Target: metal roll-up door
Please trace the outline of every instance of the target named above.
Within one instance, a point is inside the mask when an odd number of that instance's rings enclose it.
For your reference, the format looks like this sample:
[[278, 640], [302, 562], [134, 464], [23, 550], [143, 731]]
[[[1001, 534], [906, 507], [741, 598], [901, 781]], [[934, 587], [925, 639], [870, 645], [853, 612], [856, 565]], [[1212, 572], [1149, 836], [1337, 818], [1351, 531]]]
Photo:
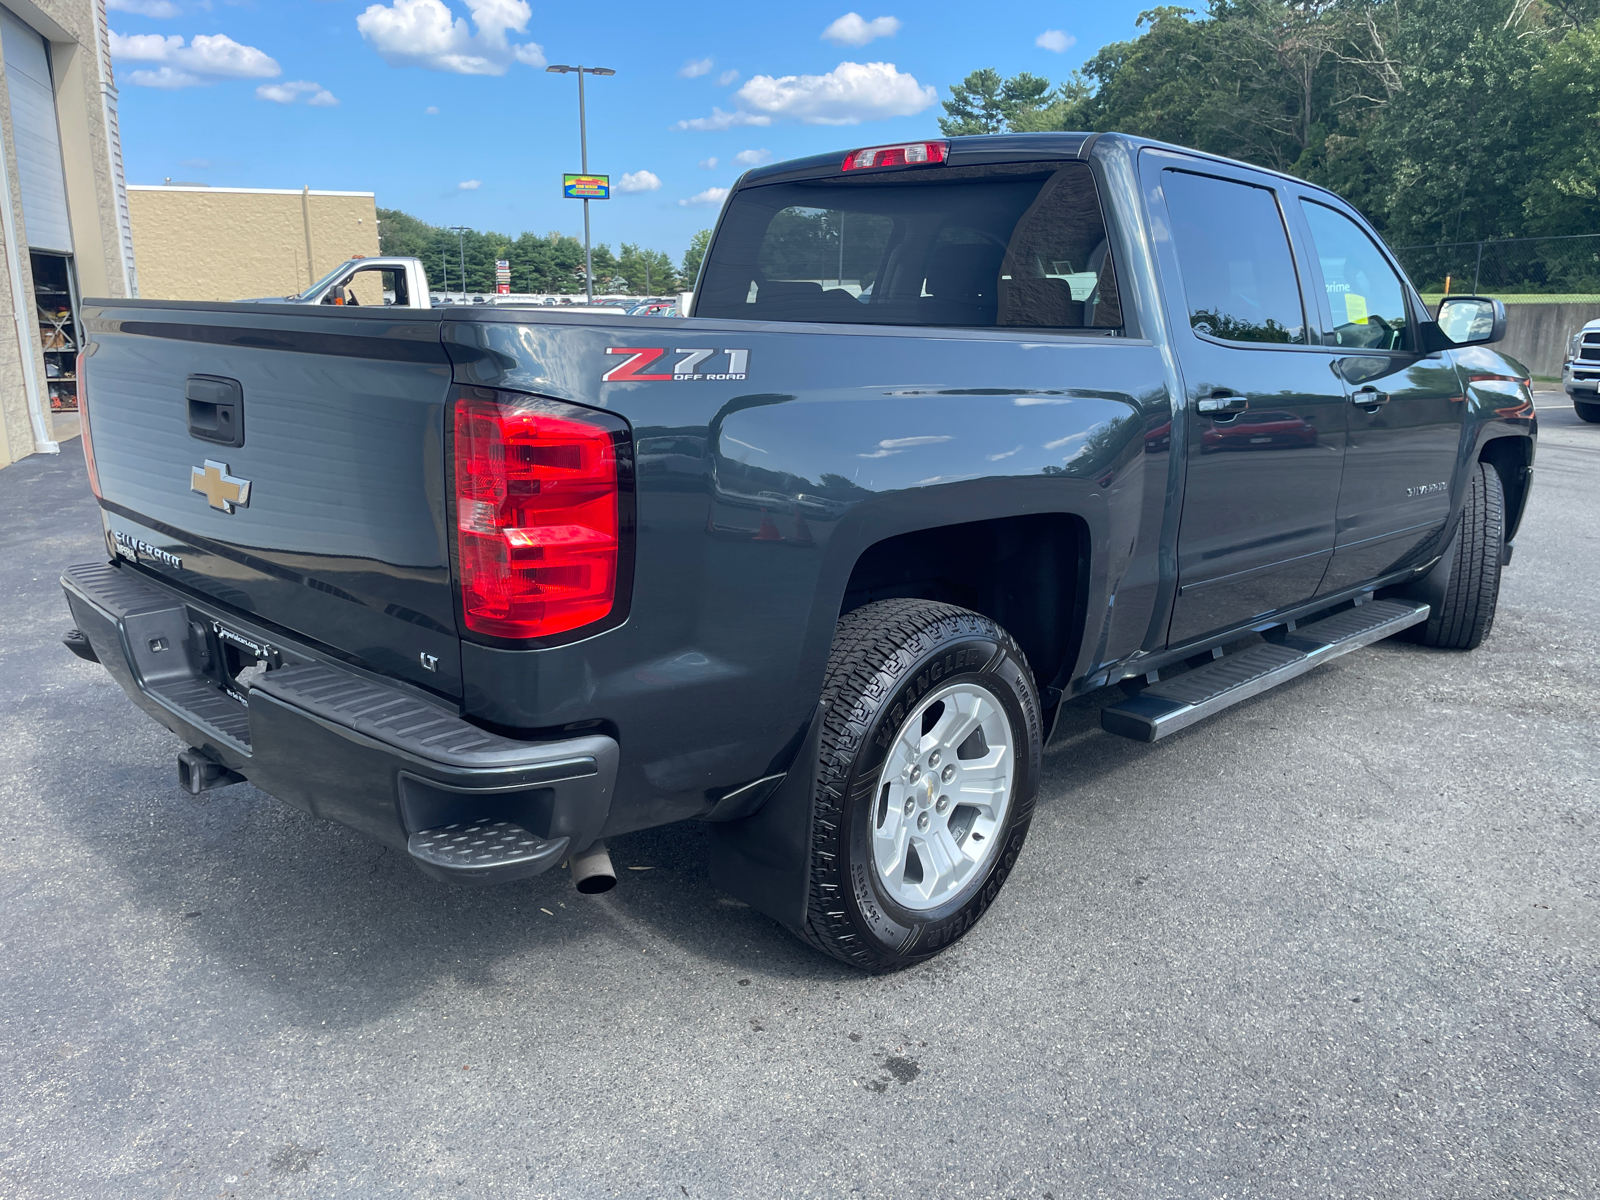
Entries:
[[0, 33], [18, 166], [18, 181], [27, 242], [30, 248], [71, 254], [73, 249], [64, 177], [62, 152], [45, 39], [7, 10], [0, 8]]

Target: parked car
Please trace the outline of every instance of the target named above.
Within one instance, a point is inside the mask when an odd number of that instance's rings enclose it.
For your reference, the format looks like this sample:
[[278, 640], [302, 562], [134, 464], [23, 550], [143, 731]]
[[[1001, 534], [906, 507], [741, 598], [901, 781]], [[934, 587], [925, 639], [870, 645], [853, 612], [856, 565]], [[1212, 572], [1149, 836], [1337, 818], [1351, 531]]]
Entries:
[[1311, 447], [1317, 444], [1318, 432], [1314, 422], [1294, 413], [1268, 410], [1261, 412], [1245, 412], [1227, 421], [1217, 420], [1202, 435], [1202, 451], [1207, 453], [1224, 450], [1259, 450], [1297, 446]]
[[[1023, 853], [1052, 725], [1065, 699], [1117, 685], [1100, 717], [1107, 732], [1152, 742], [1339, 655], [1402, 631], [1433, 647], [1469, 651], [1487, 637], [1529, 489], [1537, 426], [1526, 369], [1494, 349], [1506, 326], [1499, 301], [1452, 297], [1435, 318], [1362, 216], [1333, 193], [1291, 176], [1119, 134], [1050, 133], [915, 142], [812, 157], [747, 171], [724, 203], [687, 317], [642, 319], [611, 308], [402, 310], [85, 300], [83, 444], [107, 539], [104, 557], [65, 571], [73, 652], [101, 663], [135, 703], [179, 738], [178, 780], [192, 792], [246, 780], [285, 801], [378, 838], [437, 879], [489, 884], [568, 864], [581, 891], [614, 882], [603, 838], [688, 819], [708, 823], [711, 880], [842, 961], [874, 971], [920, 962], [971, 931]], [[1204, 453], [1255, 427], [1251, 454]]]

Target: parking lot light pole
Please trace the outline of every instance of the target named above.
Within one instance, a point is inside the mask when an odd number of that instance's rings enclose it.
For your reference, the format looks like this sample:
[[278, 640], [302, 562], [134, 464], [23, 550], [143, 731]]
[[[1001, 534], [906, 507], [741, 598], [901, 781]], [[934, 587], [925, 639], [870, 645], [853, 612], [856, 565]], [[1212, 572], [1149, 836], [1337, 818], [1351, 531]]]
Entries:
[[[547, 73], [576, 73], [578, 77], [580, 128], [581, 172], [588, 175], [587, 156], [584, 75], [611, 76], [616, 74], [615, 70], [607, 68], [597, 68], [563, 64], [547, 66]], [[589, 304], [593, 304], [592, 258], [590, 242], [589, 200], [586, 196], [583, 200], [584, 226], [586, 299]]]
[[460, 261], [460, 272], [463, 303], [466, 303], [465, 282], [464, 245], [464, 236], [466, 232], [470, 231], [470, 227], [464, 226], [449, 227], [449, 231], [458, 233], [458, 246]]

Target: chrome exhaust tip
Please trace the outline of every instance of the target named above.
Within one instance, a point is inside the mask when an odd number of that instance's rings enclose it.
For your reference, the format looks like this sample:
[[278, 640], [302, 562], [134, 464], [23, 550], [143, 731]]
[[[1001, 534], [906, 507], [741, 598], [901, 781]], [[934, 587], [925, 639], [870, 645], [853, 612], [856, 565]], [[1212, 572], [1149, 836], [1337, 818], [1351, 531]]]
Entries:
[[581, 893], [591, 895], [607, 892], [616, 885], [617, 879], [607, 848], [602, 840], [597, 840], [585, 850], [568, 858], [575, 888]]

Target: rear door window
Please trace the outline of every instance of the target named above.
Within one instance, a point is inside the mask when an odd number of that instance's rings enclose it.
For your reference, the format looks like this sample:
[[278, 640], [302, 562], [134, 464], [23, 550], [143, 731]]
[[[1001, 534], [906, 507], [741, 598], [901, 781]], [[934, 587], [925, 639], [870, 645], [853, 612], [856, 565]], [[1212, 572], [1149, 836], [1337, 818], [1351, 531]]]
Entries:
[[740, 319], [932, 326], [1118, 330], [1123, 324], [1105, 226], [1091, 176], [1085, 163], [949, 168], [857, 179], [830, 179], [745, 188], [735, 196], [711, 249], [695, 308], [696, 315]]
[[1300, 289], [1285, 226], [1274, 193], [1266, 188], [1170, 169], [1163, 173], [1163, 185], [1191, 328], [1197, 332], [1227, 342], [1307, 344], [1307, 335]]

